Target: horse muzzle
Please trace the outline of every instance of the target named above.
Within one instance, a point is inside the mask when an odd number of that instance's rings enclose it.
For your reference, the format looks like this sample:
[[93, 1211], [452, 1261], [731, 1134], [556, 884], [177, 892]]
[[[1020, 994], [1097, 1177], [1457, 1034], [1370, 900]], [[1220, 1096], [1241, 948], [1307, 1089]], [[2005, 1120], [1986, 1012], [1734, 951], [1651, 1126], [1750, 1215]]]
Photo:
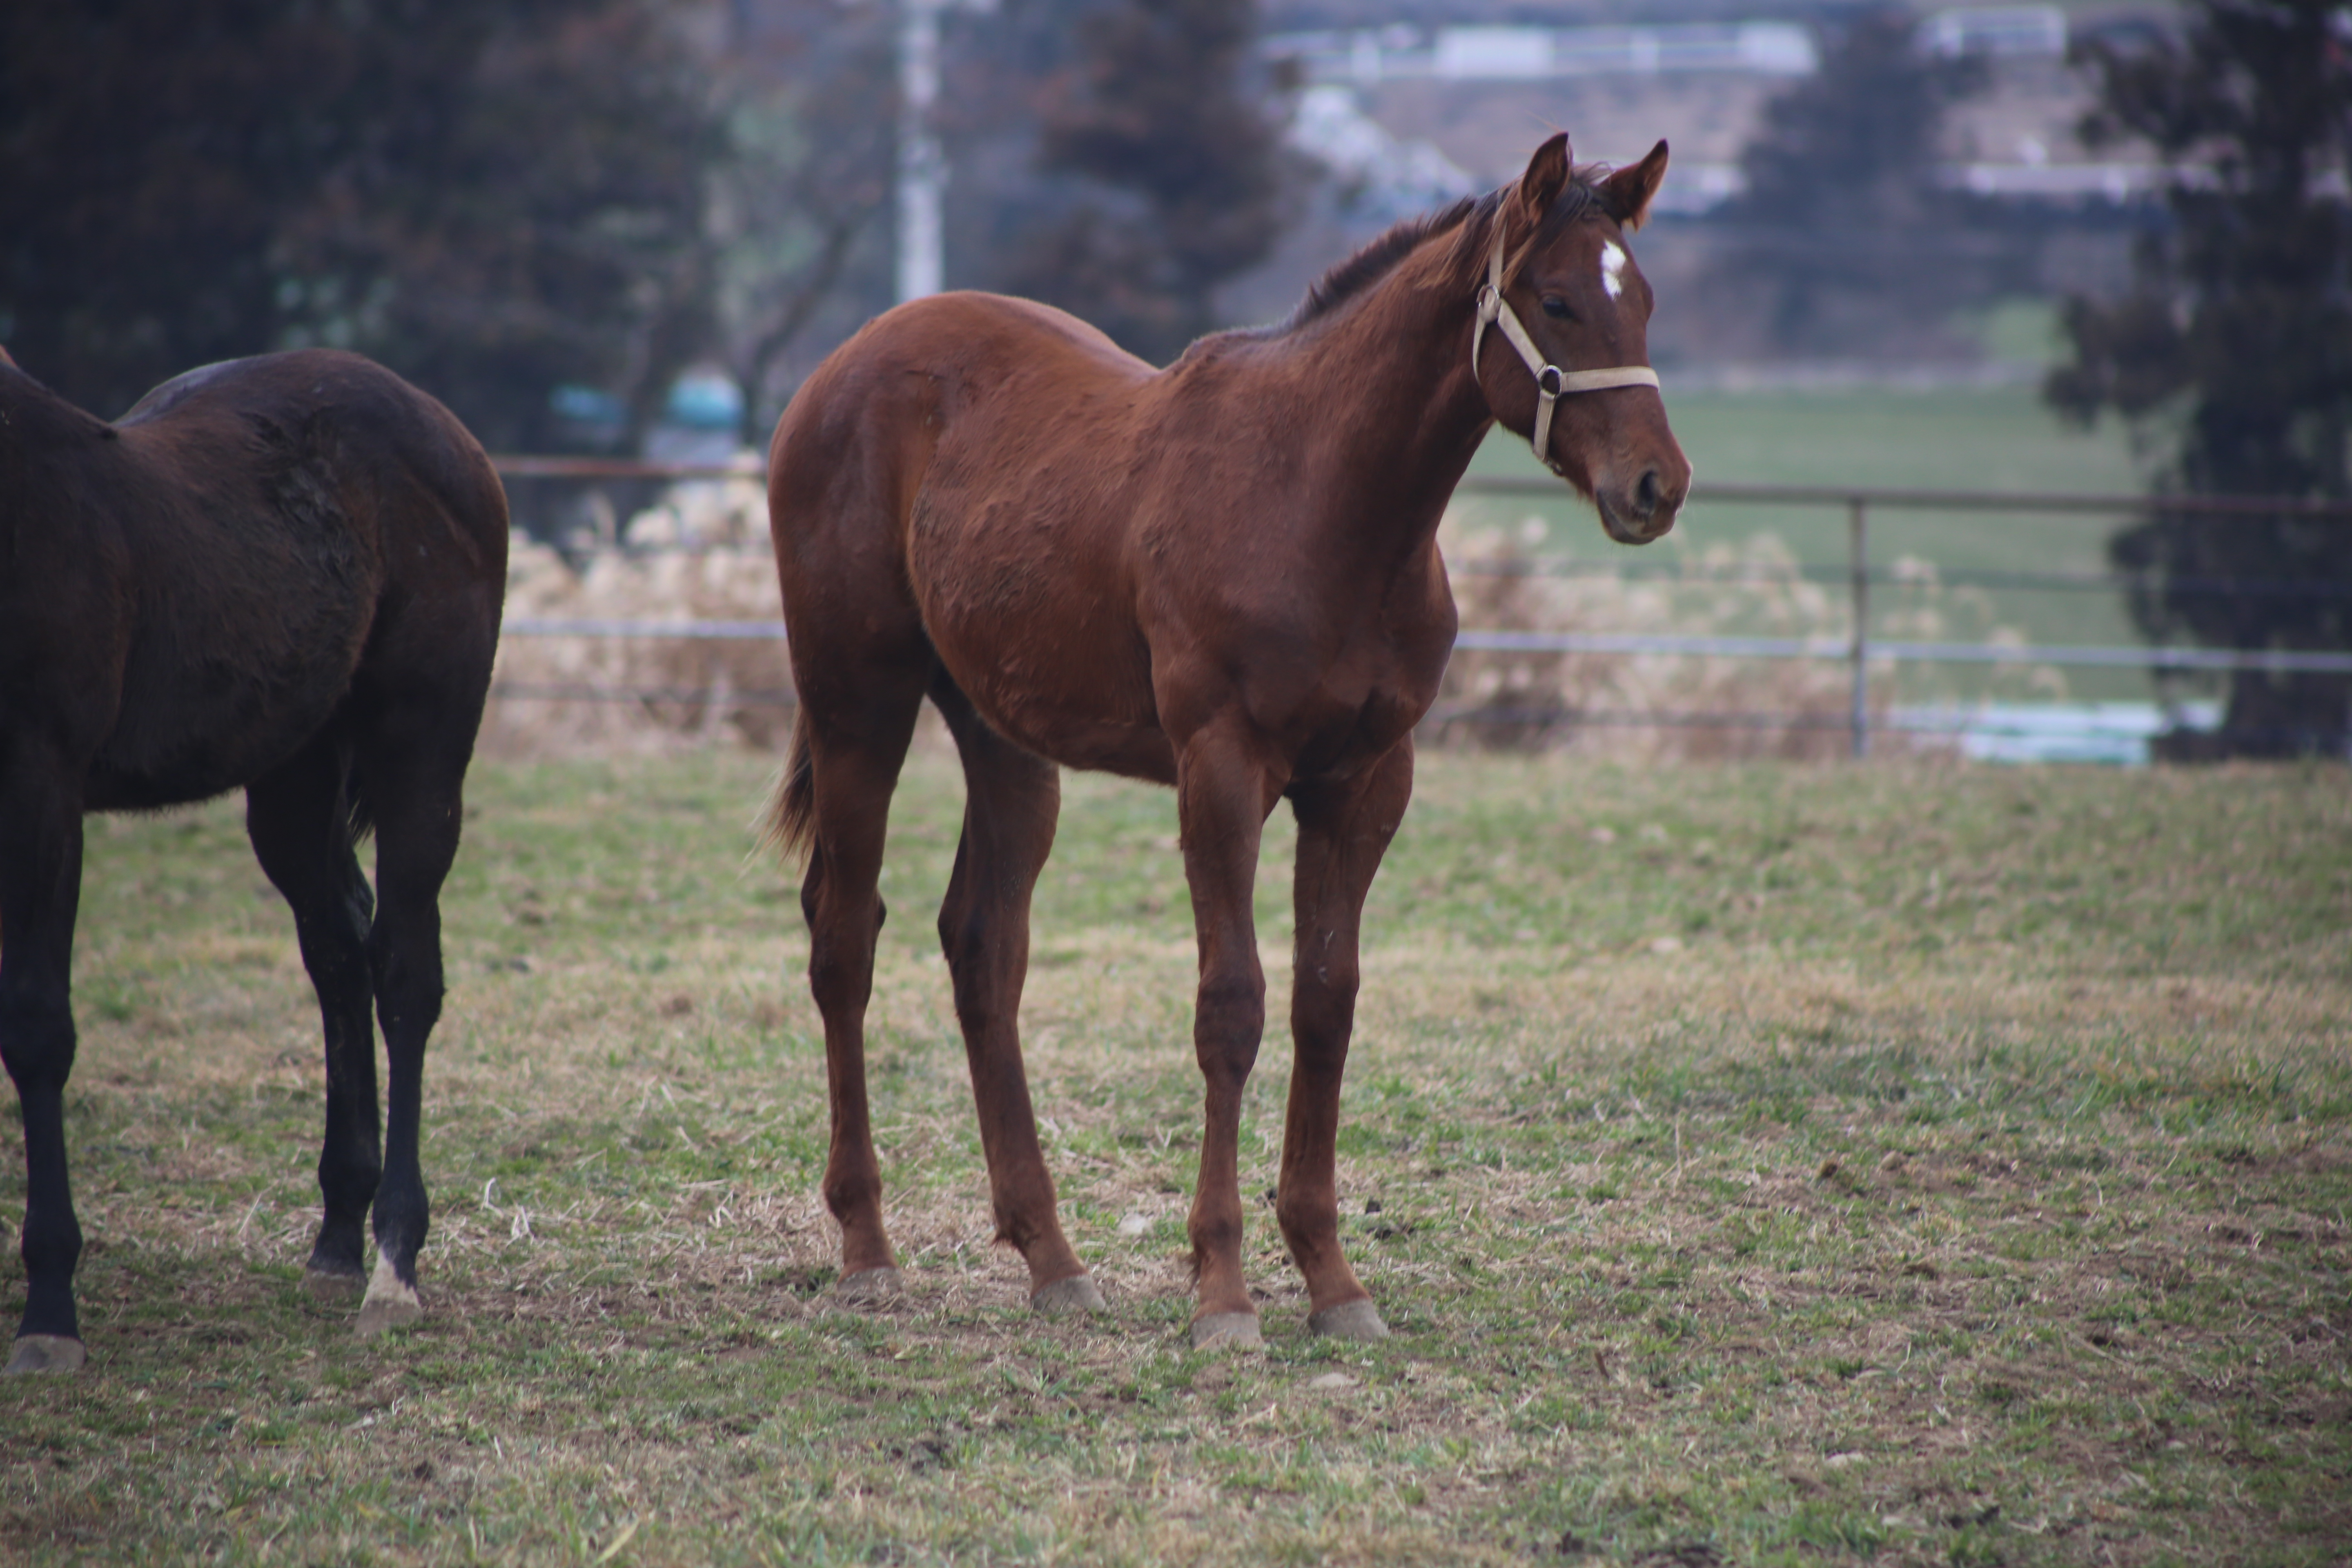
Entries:
[[1679, 471], [1669, 476], [1663, 464], [1644, 466], [1628, 485], [1595, 484], [1594, 500], [1605, 531], [1617, 543], [1643, 544], [1662, 537], [1673, 529], [1688, 492], [1689, 470], [1686, 463], [1675, 465]]

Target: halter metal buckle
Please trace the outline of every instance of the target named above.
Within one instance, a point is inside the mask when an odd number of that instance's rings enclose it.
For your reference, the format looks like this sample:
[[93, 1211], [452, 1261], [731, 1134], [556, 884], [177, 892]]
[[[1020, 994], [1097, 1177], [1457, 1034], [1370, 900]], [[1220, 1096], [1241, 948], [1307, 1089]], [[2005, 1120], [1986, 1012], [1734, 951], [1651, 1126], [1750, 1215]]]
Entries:
[[1472, 374], [1477, 376], [1485, 331], [1491, 324], [1499, 326], [1506, 340], [1535, 376], [1539, 400], [1529, 442], [1535, 456], [1552, 471], [1565, 475], [1565, 470], [1549, 451], [1549, 432], [1558, 399], [1572, 388], [1579, 392], [1626, 385], [1659, 385], [1655, 373], [1647, 367], [1621, 366], [1607, 370], [1570, 373], [1544, 361], [1533, 340], [1502, 295], [1503, 241], [1499, 232], [1489, 261], [1487, 279], [1477, 289], [1472, 355]]

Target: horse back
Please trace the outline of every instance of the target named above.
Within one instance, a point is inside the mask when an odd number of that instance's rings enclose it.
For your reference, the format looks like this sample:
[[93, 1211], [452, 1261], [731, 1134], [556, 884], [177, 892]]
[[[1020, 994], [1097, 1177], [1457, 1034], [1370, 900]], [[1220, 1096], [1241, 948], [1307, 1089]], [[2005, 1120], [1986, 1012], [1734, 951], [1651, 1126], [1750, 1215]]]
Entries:
[[780, 421], [770, 453], [774, 527], [782, 561], [868, 542], [872, 515], [887, 520], [901, 550], [919, 502], [950, 489], [960, 496], [1041, 458], [1076, 426], [1100, 423], [1134, 400], [1154, 372], [1089, 325], [1035, 302], [979, 293], [950, 293], [905, 304], [868, 323], [812, 374]]
[[292, 754], [348, 703], [396, 689], [472, 688], [477, 720], [502, 597], [507, 521], [502, 489], [477, 444], [439, 404], [358, 355], [306, 350], [207, 367], [158, 387], [106, 433], [16, 456], [28, 471], [16, 543], [30, 578], [59, 587], [89, 614], [78, 630], [48, 623], [26, 637], [56, 670], [72, 672], [73, 697], [47, 693], [52, 718], [72, 730], [87, 755], [87, 803], [93, 808], [156, 805], [205, 797], [247, 782]]

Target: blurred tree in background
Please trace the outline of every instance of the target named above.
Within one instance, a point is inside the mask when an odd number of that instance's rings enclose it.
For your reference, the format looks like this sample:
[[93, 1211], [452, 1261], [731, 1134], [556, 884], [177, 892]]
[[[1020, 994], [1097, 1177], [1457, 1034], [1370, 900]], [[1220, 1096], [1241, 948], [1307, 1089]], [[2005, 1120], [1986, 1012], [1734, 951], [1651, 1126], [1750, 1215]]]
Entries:
[[[2187, 34], [2126, 52], [2094, 46], [2083, 57], [2097, 83], [2099, 105], [2083, 125], [2091, 144], [2142, 137], [2183, 172], [2167, 193], [2173, 224], [2140, 247], [2136, 291], [2117, 301], [2069, 300], [2063, 321], [2074, 357], [2048, 376], [2045, 397], [2085, 423], [2109, 409], [2168, 437], [2173, 452], [2159, 486], [2175, 491], [2352, 498], [2352, 226], [2344, 182], [2352, 172], [2352, 13], [2338, 0], [2195, 0]], [[2112, 560], [2138, 577], [2130, 608], [2151, 637], [2242, 648], [2339, 649], [2352, 643], [2352, 526], [2289, 518], [2202, 518], [2160, 509], [2111, 541]], [[2343, 754], [2352, 735], [2352, 679], [2335, 675], [2235, 673], [2220, 734], [2168, 736], [2159, 749], [2170, 756]], [[2220, 579], [2242, 579], [2237, 592], [2215, 589]]]
[[1948, 109], [1984, 85], [1980, 61], [1930, 58], [1916, 43], [1916, 19], [1910, 11], [1887, 7], [1860, 11], [1826, 39], [1820, 69], [1770, 100], [1739, 161], [1747, 188], [1718, 214], [1736, 232], [1709, 287], [1741, 298], [1760, 341], [1741, 346], [1750, 353], [1885, 355], [1907, 333], [1937, 331], [1957, 308], [1999, 293], [2005, 280], [1988, 268], [1988, 258], [2011, 256], [2014, 248], [1987, 242], [1990, 215], [1981, 202], [1939, 184], [1939, 139]]
[[725, 368], [744, 394], [740, 440], [761, 448], [795, 385], [791, 358], [822, 325], [836, 339], [891, 302], [891, 224], [898, 92], [894, 7], [880, 4], [841, 5], [838, 0], [768, 0], [755, 6], [736, 0], [732, 37], [714, 67], [724, 146], [704, 171], [710, 200], [706, 229], [714, 251], [714, 338], [706, 357]]
[[312, 342], [368, 353], [445, 399], [491, 447], [557, 448], [578, 435], [550, 405], [557, 386], [590, 387], [619, 398], [623, 441], [650, 423], [681, 367], [716, 357], [756, 387], [827, 288], [882, 197], [877, 177], [845, 173], [873, 149], [845, 146], [814, 120], [888, 118], [849, 26], [814, 59], [819, 22], [840, 25], [837, 8], [807, 0], [808, 25], [768, 27], [764, 50], [735, 50], [730, 9], [629, 0], [86, 0], [13, 7], [0, 31], [0, 332], [26, 369], [76, 402], [112, 416], [155, 382], [205, 362]]
[[1000, 72], [1029, 74], [1023, 100], [1035, 118], [1028, 142], [1044, 191], [1009, 193], [1026, 216], [1001, 233], [990, 286], [1046, 300], [1101, 327], [1124, 346], [1158, 364], [1172, 360], [1194, 338], [1221, 325], [1211, 302], [1216, 286], [1265, 258], [1290, 215], [1279, 115], [1281, 89], [1252, 58], [1258, 19], [1254, 0], [1008, 0], [1000, 38], [975, 40], [998, 57]]

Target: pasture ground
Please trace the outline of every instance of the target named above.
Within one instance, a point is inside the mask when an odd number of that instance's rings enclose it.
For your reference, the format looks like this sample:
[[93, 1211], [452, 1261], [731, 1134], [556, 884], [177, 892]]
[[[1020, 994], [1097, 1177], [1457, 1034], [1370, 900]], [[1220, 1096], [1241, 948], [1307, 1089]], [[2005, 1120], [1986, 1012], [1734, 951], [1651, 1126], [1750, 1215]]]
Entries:
[[[826, 1138], [803, 934], [786, 876], [748, 847], [771, 763], [740, 755], [478, 766], [446, 916], [452, 992], [427, 1078], [426, 1170], [436, 1205], [421, 1327], [368, 1342], [297, 1289], [314, 1218], [320, 1047], [288, 921], [242, 844], [236, 805], [91, 825], [77, 998], [84, 1041], [68, 1107], [84, 1228], [85, 1374], [0, 1384], [0, 1560], [311, 1563], [2318, 1563], [2352, 1555], [2352, 809], [2341, 769], [2004, 772], [1928, 763], [1635, 771], [1599, 763], [1435, 757], [1373, 899], [1341, 1165], [1349, 1242], [1397, 1335], [1374, 1348], [1313, 1342], [1267, 1207], [1252, 1218], [1268, 1347], [1255, 1354], [1187, 1350], [1183, 1231], [1200, 1103], [1188, 1044], [1192, 957], [1169, 796], [1109, 780], [1069, 778], [1060, 847], [1040, 892], [1026, 1022], [1034, 1080], [1073, 1239], [1096, 1264], [1113, 1310], [1081, 1324], [1033, 1320], [1017, 1260], [991, 1247], [975, 1131], [931, 921], [961, 806], [951, 763], [922, 752], [899, 794], [871, 1047], [891, 1215], [912, 1295], [887, 1311], [832, 1305], [835, 1236], [814, 1193]], [[1254, 1081], [1244, 1161], [1253, 1204], [1272, 1184], [1288, 1042], [1276, 1030]], [[1260, 902], [1276, 1020], [1286, 1006], [1283, 816]], [[22, 1214], [21, 1149], [0, 1142], [0, 1215]], [[10, 1232], [0, 1311], [23, 1305]]]

